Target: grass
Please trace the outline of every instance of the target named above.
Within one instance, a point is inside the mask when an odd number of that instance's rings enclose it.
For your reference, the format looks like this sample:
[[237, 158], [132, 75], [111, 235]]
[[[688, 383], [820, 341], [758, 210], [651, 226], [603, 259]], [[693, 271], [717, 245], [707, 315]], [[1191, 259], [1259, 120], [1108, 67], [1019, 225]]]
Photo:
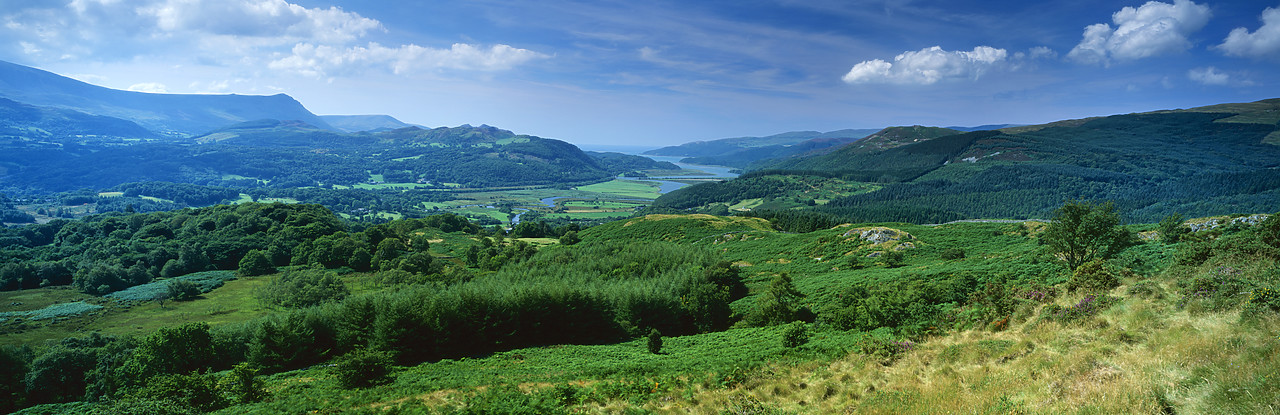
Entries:
[[577, 190], [599, 193], [629, 198], [648, 199], [655, 199], [661, 195], [658, 191], [659, 185], [655, 183], [639, 181], [619, 180], [613, 180], [607, 182], [578, 187]]

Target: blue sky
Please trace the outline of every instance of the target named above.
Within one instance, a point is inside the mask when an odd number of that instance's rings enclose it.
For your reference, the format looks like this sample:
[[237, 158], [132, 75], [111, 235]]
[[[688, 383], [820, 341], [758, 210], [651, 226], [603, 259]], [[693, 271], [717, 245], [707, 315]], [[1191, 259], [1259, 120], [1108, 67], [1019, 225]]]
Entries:
[[666, 145], [696, 140], [806, 130], [883, 127], [893, 125], [966, 125], [1026, 123], [1280, 97], [1280, 1], [1055, 1], [768, 0], [746, 1], [541, 1], [85, 0], [0, 0], [0, 59], [32, 66], [108, 87], [170, 93], [290, 94], [318, 114], [385, 114], [425, 126], [486, 125], [583, 144]]

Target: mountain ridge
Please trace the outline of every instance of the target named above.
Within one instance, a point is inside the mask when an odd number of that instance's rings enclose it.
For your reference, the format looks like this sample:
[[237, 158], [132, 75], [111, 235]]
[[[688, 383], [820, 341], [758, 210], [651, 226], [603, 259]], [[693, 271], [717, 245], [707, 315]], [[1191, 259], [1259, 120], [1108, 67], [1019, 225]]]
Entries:
[[230, 124], [259, 119], [299, 120], [326, 129], [336, 129], [304, 107], [300, 102], [286, 94], [265, 95], [159, 94], [119, 90], [95, 85], [39, 69], [0, 60], [0, 96], [29, 105], [69, 109], [93, 115], [108, 116], [132, 121], [153, 131], [167, 136], [184, 137], [199, 135]]

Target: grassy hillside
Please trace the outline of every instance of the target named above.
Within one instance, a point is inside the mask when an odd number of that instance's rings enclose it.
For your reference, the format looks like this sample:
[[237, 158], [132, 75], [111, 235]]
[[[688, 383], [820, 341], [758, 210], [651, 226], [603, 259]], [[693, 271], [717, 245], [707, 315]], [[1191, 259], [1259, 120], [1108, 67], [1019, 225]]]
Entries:
[[[259, 378], [267, 395], [250, 401], [231, 399], [219, 413], [353, 411], [362, 413], [1270, 413], [1280, 372], [1277, 221], [1197, 219], [1187, 223], [1218, 223], [1217, 227], [1186, 233], [1177, 242], [1160, 242], [1154, 224], [1128, 228], [1157, 239], [1147, 239], [1099, 266], [1071, 274], [1042, 243], [1046, 223], [956, 223], [931, 227], [901, 223], [851, 224], [798, 235], [773, 230], [762, 219], [657, 215], [616, 222], [582, 231], [582, 243], [546, 249], [452, 285], [386, 284], [391, 273], [355, 273], [341, 280], [363, 295], [305, 310], [257, 309], [256, 313], [281, 313], [263, 320], [234, 310], [202, 312], [244, 300], [239, 281], [268, 284], [274, 276], [241, 278], [187, 303], [143, 304], [133, 308], [65, 318], [40, 330], [61, 330], [68, 334], [139, 324], [139, 328], [204, 320], [214, 325], [215, 338], [235, 338], [245, 327], [263, 327], [274, 318], [307, 322], [346, 350], [341, 324], [334, 334], [325, 319], [339, 319], [366, 303], [380, 321], [396, 304], [445, 305], [435, 298], [462, 295], [453, 302], [490, 298], [508, 286], [518, 289], [498, 297], [519, 302], [521, 296], [551, 288], [617, 297], [603, 304], [632, 304], [661, 290], [679, 289], [681, 268], [729, 270], [711, 262], [732, 263], [748, 290], [729, 305], [739, 320], [733, 327], [694, 330], [671, 325], [684, 317], [660, 318], [662, 301], [648, 303], [643, 313], [598, 310], [639, 328], [662, 322], [662, 343], [654, 354], [639, 330], [608, 340], [609, 325], [539, 344], [543, 336], [564, 336], [574, 330], [539, 331], [535, 326], [504, 326], [505, 304], [477, 310], [492, 321], [467, 323], [516, 329], [510, 342], [435, 358], [401, 354], [387, 379], [361, 388], [345, 384], [344, 351], [323, 352]], [[794, 282], [798, 322], [770, 326], [750, 323], [773, 300], [782, 274]], [[67, 403], [35, 407], [43, 413], [138, 410], [141, 394], [96, 403]], [[432, 244], [432, 252], [456, 252], [478, 240], [447, 236]], [[1114, 285], [1074, 290], [1076, 280], [1115, 278]], [[592, 314], [560, 316], [561, 321], [541, 320], [547, 330], [581, 320]], [[25, 298], [84, 300], [33, 289]], [[116, 320], [134, 315], [150, 322], [122, 324]], [[249, 334], [245, 339], [253, 349], [263, 334]], [[530, 318], [555, 309], [524, 309]], [[633, 278], [657, 278], [631, 289]], [[390, 333], [379, 327], [368, 335], [378, 338]], [[107, 332], [148, 336], [146, 330]]]

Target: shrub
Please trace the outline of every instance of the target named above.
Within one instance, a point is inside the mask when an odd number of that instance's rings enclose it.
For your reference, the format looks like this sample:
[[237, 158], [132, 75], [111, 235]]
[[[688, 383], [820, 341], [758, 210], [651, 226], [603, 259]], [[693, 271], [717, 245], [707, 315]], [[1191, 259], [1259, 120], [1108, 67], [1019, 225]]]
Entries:
[[1083, 318], [1092, 316], [1118, 302], [1116, 298], [1104, 295], [1100, 296], [1092, 295], [1088, 295], [1073, 305], [1064, 307], [1056, 304], [1051, 304], [1044, 307], [1041, 314], [1042, 318], [1052, 321], [1067, 323], [1077, 321]]
[[266, 394], [264, 383], [261, 379], [257, 378], [258, 369], [251, 367], [249, 363], [245, 362], [236, 365], [225, 375], [219, 381], [218, 388], [233, 399], [237, 403], [247, 403], [260, 401]]
[[195, 373], [187, 374], [170, 374], [153, 377], [148, 380], [145, 386], [133, 392], [130, 396], [133, 400], [146, 401], [159, 401], [166, 402], [197, 410], [201, 412], [209, 412], [227, 407], [229, 403], [221, 394], [217, 387], [217, 383], [212, 375]]
[[866, 336], [858, 341], [856, 348], [860, 353], [880, 359], [886, 364], [891, 363], [907, 352], [913, 350], [916, 344], [908, 340], [896, 340], [875, 336]]
[[661, 350], [663, 343], [662, 334], [655, 328], [651, 328], [647, 336], [647, 347], [650, 353], [659, 354]]
[[1176, 213], [1166, 217], [1159, 223], [1158, 228], [1159, 234], [1162, 242], [1169, 244], [1175, 243], [1179, 241], [1183, 235], [1190, 232], [1190, 228], [1183, 226], [1184, 219], [1182, 215]]
[[954, 260], [966, 258], [966, 254], [964, 250], [959, 248], [948, 248], [943, 251], [940, 255], [942, 259], [947, 260]]
[[1119, 277], [1100, 259], [1096, 259], [1080, 265], [1073, 272], [1071, 277], [1068, 281], [1066, 287], [1068, 292], [1074, 292], [1078, 291], [1087, 292], [1107, 292], [1117, 287], [1121, 284]]
[[905, 264], [905, 254], [901, 251], [892, 251], [892, 250], [883, 253], [880, 257], [880, 262], [887, 268], [896, 268]]
[[783, 334], [782, 341], [783, 347], [790, 348], [798, 347], [808, 342], [809, 336], [807, 324], [803, 322], [797, 321], [788, 325]]
[[167, 288], [167, 297], [174, 301], [182, 301], [193, 300], [201, 294], [199, 286], [192, 282], [185, 280], [176, 279], [170, 281], [166, 284]]
[[1127, 288], [1128, 295], [1133, 296], [1146, 298], [1161, 299], [1165, 297], [1164, 291], [1156, 281], [1148, 280], [1141, 280]]
[[339, 358], [336, 363], [335, 372], [340, 384], [345, 388], [361, 388], [386, 383], [389, 379], [393, 359], [389, 352], [360, 349], [349, 353]]
[[581, 241], [581, 239], [576, 231], [569, 231], [562, 235], [559, 239], [559, 243], [567, 246], [576, 244]]
[[1179, 245], [1175, 255], [1175, 261], [1178, 265], [1191, 266], [1198, 266], [1208, 260], [1212, 254], [1212, 245], [1209, 241], [1196, 240], [1185, 242]]
[[1206, 275], [1199, 276], [1188, 281], [1180, 281], [1179, 285], [1183, 294], [1178, 304], [1181, 307], [1195, 306], [1194, 311], [1223, 311], [1236, 306], [1245, 299], [1241, 294], [1249, 293], [1255, 289], [1255, 283], [1242, 278], [1242, 271], [1236, 268], [1227, 266], [1221, 266], [1215, 268]]

